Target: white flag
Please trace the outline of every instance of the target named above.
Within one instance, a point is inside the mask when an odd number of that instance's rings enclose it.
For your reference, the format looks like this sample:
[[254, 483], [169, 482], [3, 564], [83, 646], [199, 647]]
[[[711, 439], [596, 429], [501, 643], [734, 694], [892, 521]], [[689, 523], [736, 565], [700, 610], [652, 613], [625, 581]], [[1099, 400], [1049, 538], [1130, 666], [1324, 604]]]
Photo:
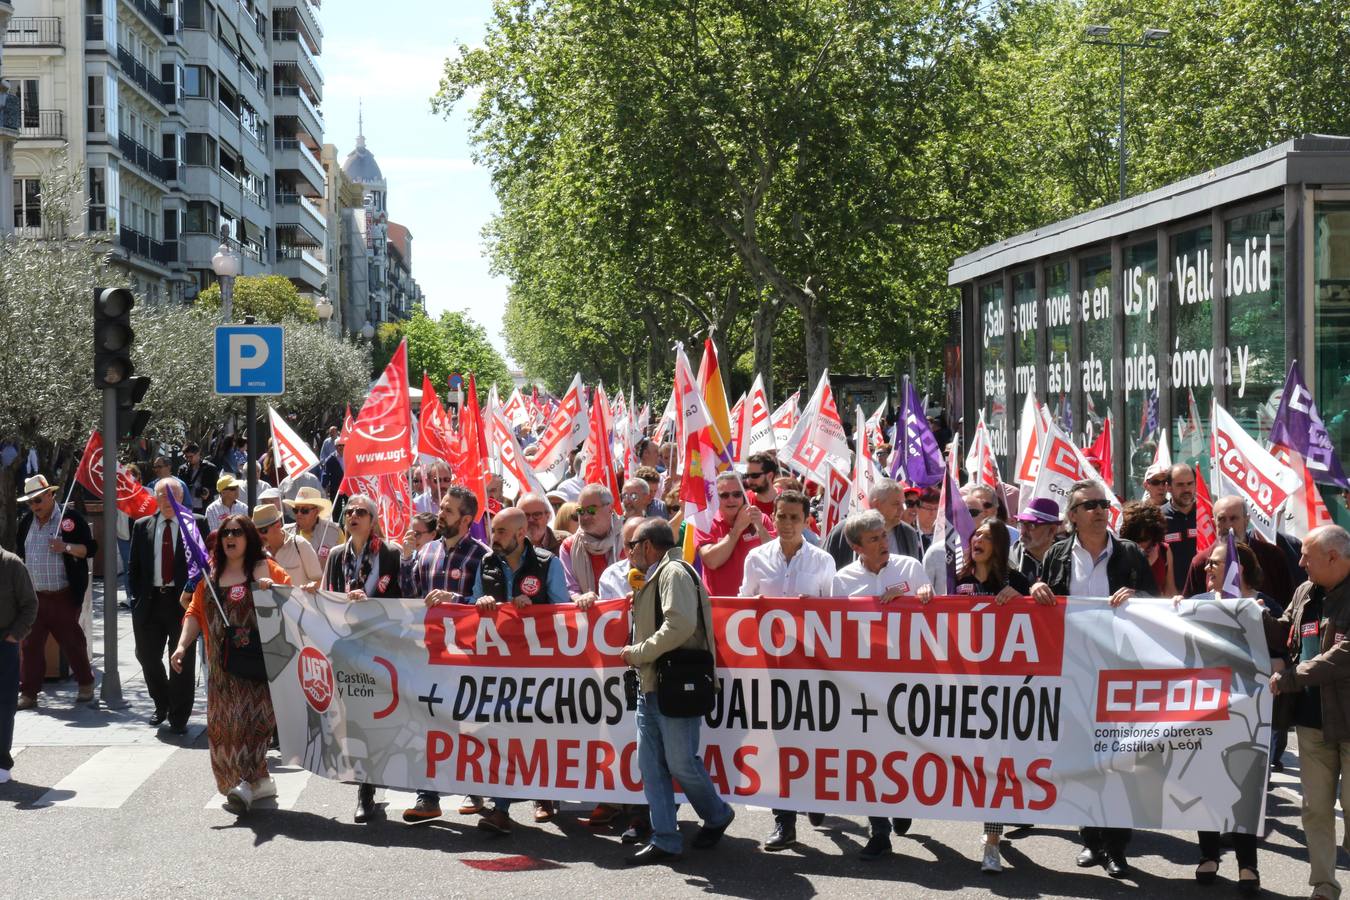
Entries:
[[489, 430], [500, 443], [494, 450], [498, 455], [504, 495], [519, 497], [528, 493], [544, 495], [545, 490], [524, 455], [501, 407], [495, 407], [492, 411], [492, 417], [488, 426]]
[[589, 420], [580, 377], [578, 372], [551, 417], [544, 435], [538, 442], [539, 450], [533, 462], [534, 468], [540, 482], [548, 489], [555, 487], [565, 476], [571, 451], [583, 443], [589, 433]]
[[272, 428], [274, 461], [277, 469], [284, 472], [287, 477], [293, 477], [317, 465], [319, 461], [316, 454], [312, 450], [290, 427], [269, 403], [268, 407], [269, 421]]
[[849, 473], [852, 467], [852, 457], [828, 380], [828, 371], [825, 371], [803, 413], [788, 438], [787, 463], [805, 476], [828, 489], [831, 485], [829, 469], [842, 473]]
[[1123, 506], [1084, 454], [1055, 423], [1049, 422], [1045, 432], [1037, 478], [1029, 498], [1049, 498], [1059, 504], [1061, 515], [1067, 518], [1069, 489], [1076, 481], [1093, 480], [1100, 485], [1111, 505], [1110, 514], [1112, 528], [1118, 527]]
[[1040, 448], [1044, 441], [1046, 416], [1042, 415], [1034, 394], [1029, 393], [1025, 397], [1018, 428], [1018, 452], [1014, 479], [1020, 489], [1021, 504], [1025, 509], [1025, 505], [1032, 497], [1031, 491], [1037, 479], [1040, 465]]
[[780, 454], [786, 449], [789, 438], [798, 420], [798, 408], [799, 392], [795, 392], [780, 405], [770, 416], [770, 425], [777, 450]]
[[1296, 473], [1277, 459], [1246, 432], [1227, 411], [1217, 404], [1212, 404], [1212, 457], [1214, 497], [1239, 496], [1246, 501], [1250, 522], [1268, 542], [1275, 543], [1280, 508], [1299, 489], [1299, 479]]
[[859, 511], [870, 509], [870, 493], [873, 487], [882, 480], [883, 476], [874, 458], [868, 439], [870, 431], [869, 420], [864, 419], [864, 413], [858, 405], [855, 409], [854, 464], [851, 491], [851, 500], [848, 510], [849, 514]]
[[763, 451], [775, 451], [779, 449], [775, 437], [762, 376], [758, 373], [746, 398], [746, 404], [743, 411], [741, 441], [744, 447], [742, 458], [747, 459], [752, 454]]

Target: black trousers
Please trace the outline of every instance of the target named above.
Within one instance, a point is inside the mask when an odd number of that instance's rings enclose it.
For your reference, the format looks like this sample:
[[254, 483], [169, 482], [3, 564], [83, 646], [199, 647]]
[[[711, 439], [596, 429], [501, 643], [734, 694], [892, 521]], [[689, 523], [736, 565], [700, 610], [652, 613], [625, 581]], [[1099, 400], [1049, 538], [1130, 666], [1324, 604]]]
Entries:
[[195, 643], [186, 650], [182, 672], [174, 672], [166, 667], [166, 655], [175, 651], [181, 634], [183, 610], [179, 603], [180, 587], [153, 588], [150, 595], [139, 599], [132, 613], [136, 657], [141, 666], [149, 693], [158, 711], [163, 711], [172, 726], [185, 726], [190, 716], [195, 698]]
[[1126, 828], [1112, 828], [1092, 826], [1085, 826], [1080, 829], [1080, 834], [1084, 847], [1095, 851], [1122, 854], [1132, 835], [1132, 829]]
[[[1258, 839], [1257, 835], [1249, 833], [1229, 833], [1239, 868], [1257, 869], [1257, 853]], [[1222, 854], [1221, 835], [1217, 832], [1198, 832], [1201, 860], [1219, 860]]]

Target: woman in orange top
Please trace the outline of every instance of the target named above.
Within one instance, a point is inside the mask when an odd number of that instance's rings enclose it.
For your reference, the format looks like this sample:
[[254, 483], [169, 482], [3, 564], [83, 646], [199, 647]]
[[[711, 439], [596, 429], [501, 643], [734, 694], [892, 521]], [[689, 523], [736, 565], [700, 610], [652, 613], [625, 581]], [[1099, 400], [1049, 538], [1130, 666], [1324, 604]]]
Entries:
[[225, 671], [220, 653], [212, 651], [224, 641], [225, 625], [221, 617], [222, 609], [231, 626], [256, 627], [251, 581], [260, 589], [290, 582], [285, 570], [267, 558], [255, 526], [246, 515], [230, 515], [222, 521], [212, 553], [209, 588], [205, 578], [197, 586], [187, 610], [179, 643], [170, 660], [174, 670], [180, 672], [184, 654], [202, 632], [206, 635], [206, 658], [209, 669], [207, 696], [207, 730], [212, 767], [218, 790], [226, 796], [225, 808], [239, 816], [248, 811], [254, 801], [276, 795], [276, 785], [267, 772], [266, 754], [275, 725], [268, 683], [241, 678]]

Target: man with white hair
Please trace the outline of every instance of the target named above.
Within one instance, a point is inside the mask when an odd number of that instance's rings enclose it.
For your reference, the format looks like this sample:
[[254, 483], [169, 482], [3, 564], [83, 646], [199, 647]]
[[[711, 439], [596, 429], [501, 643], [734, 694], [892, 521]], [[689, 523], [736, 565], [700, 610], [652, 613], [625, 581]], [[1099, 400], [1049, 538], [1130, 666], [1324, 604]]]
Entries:
[[[919, 533], [916, 529], [905, 523], [905, 489], [899, 482], [889, 479], [883, 479], [872, 486], [868, 494], [869, 506], [883, 515], [888, 532], [887, 541], [889, 552], [911, 557], [918, 560], [923, 558], [922, 543]], [[854, 553], [844, 533], [844, 523], [840, 522], [829, 533], [825, 541], [824, 548], [833, 558], [838, 569], [854, 562]]]
[[[1236, 541], [1247, 544], [1255, 556], [1261, 572], [1261, 590], [1270, 596], [1278, 606], [1270, 611], [1274, 615], [1280, 615], [1293, 599], [1296, 583], [1303, 580], [1301, 573], [1296, 580], [1291, 574], [1286, 555], [1279, 547], [1266, 541], [1257, 531], [1250, 529], [1246, 503], [1241, 497], [1230, 495], [1216, 499], [1213, 504], [1213, 515], [1217, 541], [1223, 541], [1231, 531]], [[1188, 597], [1204, 592], [1206, 584], [1205, 567], [1209, 553], [1197, 553], [1184, 577], [1181, 594]]]
[[578, 497], [579, 528], [563, 541], [559, 551], [569, 593], [574, 601], [581, 605], [589, 605], [598, 599], [599, 580], [605, 569], [620, 559], [624, 551], [622, 543], [622, 522], [613, 510], [614, 499], [609, 489], [599, 484], [589, 484], [582, 489]]
[[559, 555], [562, 540], [551, 526], [555, 511], [547, 498], [541, 495], [531, 493], [522, 495], [515, 503], [515, 507], [522, 510], [527, 520], [527, 536], [533, 546]]
[[703, 581], [711, 596], [736, 596], [743, 581], [745, 561], [750, 551], [777, 537], [772, 522], [756, 507], [748, 501], [738, 476], [730, 471], [717, 476], [716, 487], [719, 503], [718, 510], [708, 531], [696, 530], [695, 541], [703, 567]]
[[623, 513], [622, 518], [626, 520], [636, 517], [643, 518], [647, 517], [647, 508], [650, 502], [650, 487], [647, 482], [637, 477], [626, 480], [622, 486], [620, 498]]
[[1350, 644], [1343, 639], [1350, 631], [1350, 533], [1337, 525], [1329, 525], [1310, 530], [1302, 545], [1302, 565], [1309, 579], [1298, 588], [1289, 609], [1267, 631], [1273, 647], [1287, 636], [1297, 654], [1294, 666], [1272, 674], [1269, 685], [1275, 695], [1292, 694], [1295, 698], [1293, 717], [1298, 739], [1302, 796], [1302, 824], [1309, 853], [1311, 897], [1335, 900], [1341, 892], [1336, 873], [1336, 805], [1343, 777], [1350, 777], [1350, 715]]

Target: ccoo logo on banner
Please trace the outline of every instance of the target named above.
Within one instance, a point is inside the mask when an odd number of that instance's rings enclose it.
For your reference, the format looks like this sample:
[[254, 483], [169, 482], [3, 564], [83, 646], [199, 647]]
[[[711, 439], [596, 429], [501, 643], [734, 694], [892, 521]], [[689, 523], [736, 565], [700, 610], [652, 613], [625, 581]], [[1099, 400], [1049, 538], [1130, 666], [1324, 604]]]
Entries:
[[[1255, 832], [1263, 818], [1270, 729], [1269, 666], [1257, 603], [1249, 599], [1170, 602], [1135, 599], [1113, 611], [1104, 600], [1073, 598], [1048, 608], [1023, 599], [1000, 607], [980, 597], [944, 597], [924, 606], [909, 598], [881, 606], [866, 599], [713, 599], [722, 690], [703, 731], [702, 756], [719, 791], [732, 802], [808, 811], [980, 821]], [[628, 601], [604, 602], [583, 613], [572, 606], [503, 607], [484, 617], [471, 605], [425, 607], [418, 599], [347, 602], [344, 596], [279, 588], [255, 593], [283, 756], [324, 777], [415, 789], [512, 797], [642, 803], [633, 712], [626, 705], [619, 654], [628, 636]]]

